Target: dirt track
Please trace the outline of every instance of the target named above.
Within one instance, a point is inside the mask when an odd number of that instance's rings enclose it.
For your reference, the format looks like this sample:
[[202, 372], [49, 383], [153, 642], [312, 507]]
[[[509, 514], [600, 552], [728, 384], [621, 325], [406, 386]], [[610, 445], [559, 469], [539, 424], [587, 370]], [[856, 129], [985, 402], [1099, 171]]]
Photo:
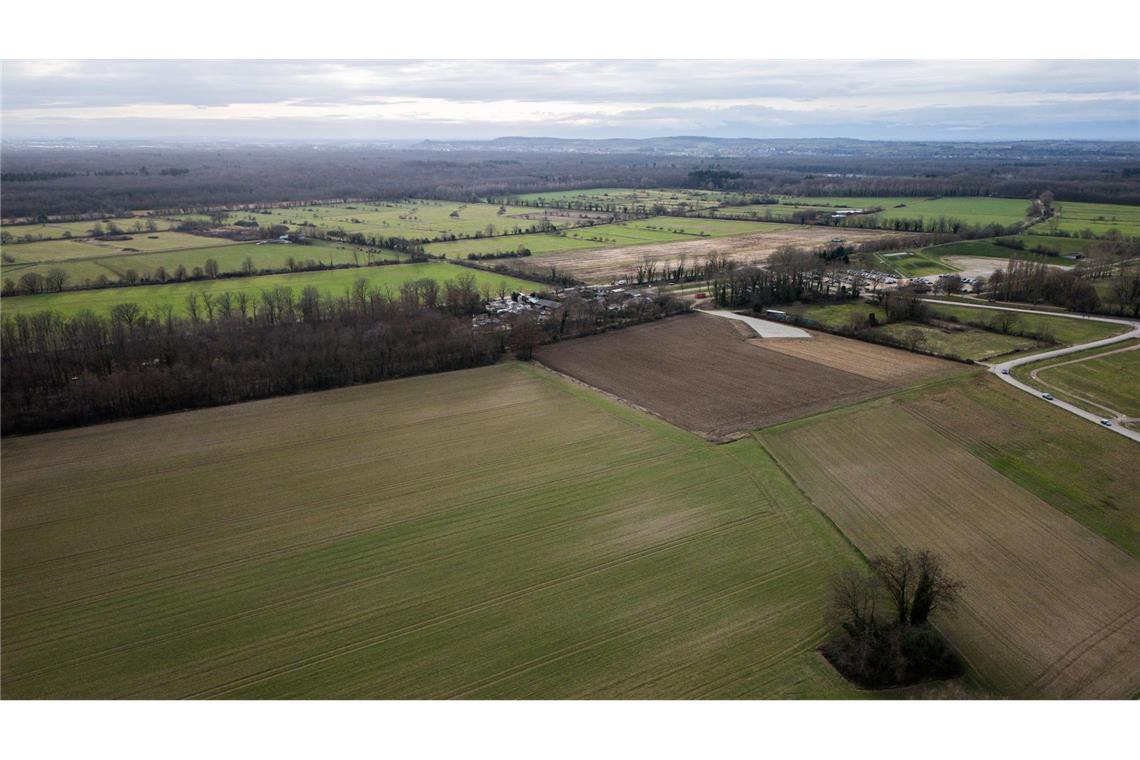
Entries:
[[575, 277], [591, 282], [608, 282], [623, 278], [629, 278], [636, 265], [647, 259], [660, 263], [677, 261], [684, 255], [690, 263], [698, 262], [714, 252], [739, 261], [755, 261], [762, 264], [780, 247], [790, 245], [810, 249], [826, 243], [836, 237], [856, 243], [896, 236], [896, 232], [842, 229], [814, 226], [802, 226], [797, 228], [727, 237], [709, 238], [582, 251], [565, 251], [541, 255], [536, 262], [544, 266], [553, 266]]

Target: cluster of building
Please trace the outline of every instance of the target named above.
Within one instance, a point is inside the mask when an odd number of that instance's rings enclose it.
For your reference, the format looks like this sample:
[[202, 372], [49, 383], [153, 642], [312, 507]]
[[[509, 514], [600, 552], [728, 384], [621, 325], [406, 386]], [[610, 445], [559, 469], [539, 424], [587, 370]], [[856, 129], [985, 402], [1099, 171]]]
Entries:
[[616, 285], [585, 285], [563, 289], [555, 295], [556, 300], [518, 293], [488, 301], [485, 314], [474, 315], [473, 326], [493, 328], [506, 325], [510, 318], [523, 314], [532, 314], [541, 322], [546, 320], [568, 300], [573, 298], [583, 301], [592, 301], [612, 311], [617, 311], [643, 300], [652, 301], [655, 297], [654, 293]]

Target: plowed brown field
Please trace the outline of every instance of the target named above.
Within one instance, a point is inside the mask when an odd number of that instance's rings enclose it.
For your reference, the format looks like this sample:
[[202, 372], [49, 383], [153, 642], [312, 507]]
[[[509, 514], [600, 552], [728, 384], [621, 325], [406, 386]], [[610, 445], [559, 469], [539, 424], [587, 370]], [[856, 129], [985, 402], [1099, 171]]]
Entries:
[[[744, 431], [789, 420], [884, 393], [921, 379], [958, 370], [958, 365], [858, 343], [839, 338], [830, 341], [802, 340], [748, 340], [751, 331], [727, 320], [694, 314], [605, 334], [541, 347], [535, 356], [540, 362], [710, 439], [721, 440]], [[881, 369], [870, 369], [870, 362], [854, 358], [864, 349], [874, 356], [889, 356]], [[797, 351], [777, 346], [790, 342], [804, 345]], [[842, 369], [843, 364], [857, 368], [858, 372]]]

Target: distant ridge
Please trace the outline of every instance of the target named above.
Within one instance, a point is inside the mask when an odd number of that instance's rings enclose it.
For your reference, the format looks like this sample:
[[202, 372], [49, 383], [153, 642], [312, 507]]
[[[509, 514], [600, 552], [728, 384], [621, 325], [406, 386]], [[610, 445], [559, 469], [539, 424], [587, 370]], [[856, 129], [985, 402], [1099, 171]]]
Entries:
[[446, 152], [453, 151], [494, 151], [524, 153], [630, 154], [714, 158], [734, 158], [776, 156], [812, 156], [960, 158], [1002, 158], [1017, 160], [1049, 157], [1062, 154], [1087, 158], [1099, 156], [1108, 159], [1140, 159], [1140, 141], [1035, 140], [1031, 141], [882, 141], [839, 138], [722, 138], [695, 136], [677, 136], [639, 139], [627, 138], [587, 139], [535, 137], [503, 137], [490, 140], [427, 140], [411, 145], [409, 149]]

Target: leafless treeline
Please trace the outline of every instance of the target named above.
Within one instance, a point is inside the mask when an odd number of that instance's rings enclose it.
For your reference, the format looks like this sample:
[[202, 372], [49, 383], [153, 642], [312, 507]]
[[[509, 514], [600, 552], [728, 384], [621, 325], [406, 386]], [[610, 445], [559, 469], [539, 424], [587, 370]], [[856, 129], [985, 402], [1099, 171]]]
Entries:
[[717, 267], [709, 274], [707, 284], [718, 305], [730, 307], [751, 307], [757, 309], [772, 304], [837, 297], [842, 298], [857, 296], [863, 284], [856, 279], [850, 284], [840, 282], [839, 278], [829, 275], [829, 271], [834, 269], [823, 256], [784, 245], [763, 267], [754, 264], [738, 265], [730, 259], [722, 259]]
[[362, 279], [344, 296], [333, 296], [310, 287], [298, 294], [284, 286], [251, 295], [246, 293], [190, 294], [182, 317], [170, 303], [148, 311], [132, 303], [117, 305], [105, 318], [87, 310], [70, 317], [52, 311], [5, 317], [0, 325], [3, 347], [0, 381], [0, 417], [3, 434], [23, 433], [302, 392], [494, 363], [509, 349], [527, 357], [537, 344], [653, 319], [688, 308], [675, 299], [637, 299], [613, 309], [604, 303], [572, 298], [543, 323], [530, 314], [490, 329], [474, 329], [470, 314], [481, 311], [486, 295], [476, 290], [470, 275], [452, 282], [416, 281], [403, 284], [396, 293], [371, 287]]

